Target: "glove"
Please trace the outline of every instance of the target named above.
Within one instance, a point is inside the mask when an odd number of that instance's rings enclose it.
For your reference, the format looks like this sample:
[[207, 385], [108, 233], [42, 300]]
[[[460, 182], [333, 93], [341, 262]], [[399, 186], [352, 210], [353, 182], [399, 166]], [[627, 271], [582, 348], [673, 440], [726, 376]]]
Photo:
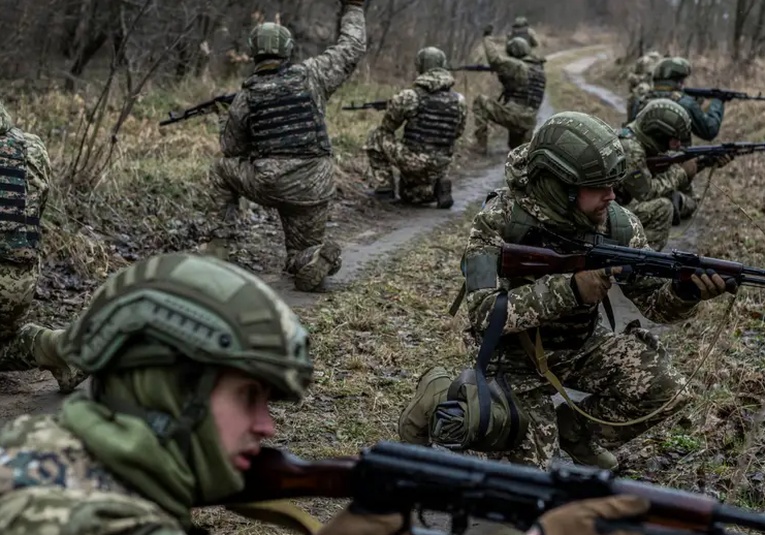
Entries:
[[486, 26], [483, 31], [483, 35], [484, 37], [492, 35], [494, 29], [492, 24], [490, 24]]
[[404, 518], [399, 514], [387, 514], [383, 515], [367, 514], [359, 514], [352, 512], [350, 506], [331, 519], [318, 533], [318, 535], [392, 535], [400, 532], [404, 525]]
[[688, 301], [696, 301], [712, 299], [726, 292], [734, 294], [738, 291], [738, 285], [733, 278], [725, 280], [711, 268], [705, 271], [698, 267], [689, 280], [677, 281], [673, 281], [673, 291], [682, 299]]
[[[600, 535], [601, 532], [596, 525], [597, 520], [617, 520], [635, 518], [647, 512], [650, 504], [647, 500], [634, 496], [611, 496], [613, 497], [575, 501], [552, 510], [540, 517], [534, 527], [543, 535]], [[642, 534], [642, 530], [637, 525], [634, 530], [618, 529], [614, 531], [608, 531], [609, 535], [635, 535]]]
[[344, 7], [345, 6], [351, 6], [364, 7], [364, 0], [341, 0]]
[[707, 163], [706, 167], [714, 167], [719, 168], [723, 167], [735, 159], [733, 154], [723, 154], [721, 155], [710, 158], [708, 163]]
[[698, 164], [696, 158], [684, 162], [680, 165], [684, 170], [689, 181], [694, 178], [693, 177], [697, 174], [698, 170]]
[[604, 299], [612, 285], [610, 278], [611, 275], [620, 273], [622, 269], [621, 267], [607, 269], [591, 270], [577, 272], [572, 278], [572, 288], [580, 304], [598, 304]]

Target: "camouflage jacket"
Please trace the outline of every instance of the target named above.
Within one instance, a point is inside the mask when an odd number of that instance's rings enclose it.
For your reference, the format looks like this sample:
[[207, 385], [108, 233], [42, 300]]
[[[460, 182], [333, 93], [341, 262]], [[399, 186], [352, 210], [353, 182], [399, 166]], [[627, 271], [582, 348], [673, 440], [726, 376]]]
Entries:
[[[389, 103], [381, 123], [380, 128], [385, 136], [392, 138], [397, 130], [417, 113], [420, 101], [418, 90], [430, 93], [447, 90], [453, 87], [455, 81], [451, 73], [443, 69], [433, 69], [416, 77], [414, 84], [415, 88], [405, 89], [394, 96]], [[457, 129], [457, 138], [461, 137], [464, 132], [467, 115], [467, 105], [463, 96], [458, 93], [459, 97], [457, 104], [461, 121]]]
[[527, 41], [531, 48], [535, 48], [539, 46], [539, 41], [536, 33], [533, 29], [529, 27], [510, 30], [512, 31], [506, 35], [508, 41], [516, 37], [523, 37]]
[[529, 65], [522, 60], [508, 55], [505, 51], [505, 45], [497, 42], [490, 36], [486, 36], [483, 41], [484, 48], [488, 64], [497, 75], [504, 89], [520, 86], [524, 86], [528, 83], [529, 73]]
[[711, 99], [706, 110], [703, 110], [698, 100], [678, 90], [667, 90], [655, 85], [653, 89], [647, 92], [643, 99], [640, 101], [638, 111], [644, 107], [651, 99], [668, 98], [675, 101], [686, 109], [691, 119], [693, 134], [706, 141], [711, 141], [718, 135], [724, 116], [725, 103], [718, 99]]
[[[310, 90], [322, 113], [325, 113], [327, 100], [346, 81], [366, 52], [366, 28], [363, 8], [356, 6], [347, 6], [342, 18], [338, 42], [318, 56], [306, 60], [299, 64], [307, 71]], [[227, 120], [223, 126], [220, 138], [221, 149], [225, 157], [247, 157], [250, 144], [250, 136], [246, 124], [249, 109], [246, 89], [239, 92], [230, 106]]]
[[[496, 276], [495, 286], [473, 289], [468, 285], [466, 297], [469, 318], [474, 331], [483, 332], [487, 328], [497, 295], [501, 291], [506, 291], [508, 296], [508, 311], [503, 333], [508, 334], [518, 333], [541, 326], [548, 322], [557, 321], [568, 315], [582, 314], [582, 306], [578, 304], [571, 285], [572, 274], [556, 274], [539, 277], [534, 282], [517, 287], [507, 278]], [[518, 180], [523, 180], [526, 172], [525, 168], [513, 165], [513, 159], [523, 160], [528, 144], [510, 152], [506, 173], [509, 187], [496, 191], [497, 195], [489, 200], [475, 217], [470, 232], [464, 257], [466, 262], [495, 263], [499, 256], [505, 233], [514, 209], [519, 209], [513, 189]], [[668, 323], [687, 319], [696, 313], [697, 303], [685, 301], [674, 293], [671, 282], [655, 278], [638, 277], [633, 283], [620, 285], [624, 295], [634, 303], [645, 317], [657, 323]], [[649, 248], [645, 233], [638, 218], [625, 209], [633, 233], [628, 246], [643, 249]]]
[[23, 416], [6, 424], [0, 431], [0, 532], [4, 535], [18, 535], [34, 533], [53, 535], [79, 534], [100, 535], [181, 535], [185, 532], [177, 520], [154, 503], [143, 498], [123, 485], [101, 464], [88, 453], [79, 439], [57, 423], [54, 416]]
[[627, 164], [627, 177], [618, 188], [618, 193], [622, 199], [626, 198], [630, 200], [634, 199], [640, 202], [647, 201], [662, 197], [671, 197], [672, 192], [684, 188], [690, 183], [685, 170], [679, 165], [673, 164], [665, 172], [652, 174], [647, 165], [647, 156], [644, 146], [633, 136], [620, 136], [621, 143], [625, 151]]

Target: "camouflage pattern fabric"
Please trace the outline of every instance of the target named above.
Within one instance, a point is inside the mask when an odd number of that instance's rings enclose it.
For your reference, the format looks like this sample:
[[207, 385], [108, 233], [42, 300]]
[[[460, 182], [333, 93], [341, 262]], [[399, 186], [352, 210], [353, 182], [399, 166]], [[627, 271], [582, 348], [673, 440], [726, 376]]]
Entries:
[[661, 98], [669, 98], [684, 107], [691, 117], [692, 131], [694, 135], [706, 141], [711, 141], [718, 136], [724, 116], [725, 103], [718, 99], [711, 99], [705, 109], [701, 106], [700, 101], [687, 95], [681, 91], [670, 88], [666, 88], [656, 82], [653, 89], [647, 92], [645, 96], [639, 101], [634, 116], [651, 100]]
[[130, 491], [99, 462], [91, 456], [78, 438], [59, 425], [54, 416], [22, 416], [7, 424], [0, 432], [0, 531], [6, 535], [18, 535], [30, 533], [44, 533], [55, 535], [70, 533], [87, 533], [93, 535], [121, 534], [127, 535], [151, 532], [166, 535], [181, 535], [185, 532], [177, 521], [157, 505]]
[[[473, 111], [475, 119], [475, 140], [477, 148], [485, 153], [487, 146], [488, 128], [489, 122], [494, 123], [508, 130], [509, 146], [512, 148], [529, 141], [536, 123], [537, 110], [531, 107], [522, 105], [516, 102], [503, 103], [480, 94], [473, 102]], [[508, 56], [504, 51], [504, 47], [487, 36], [483, 40], [487, 61], [499, 78], [504, 87], [522, 86], [527, 84], [529, 79], [529, 65], [522, 60]]]
[[522, 28], [513, 28], [509, 34], [508, 32], [507, 39], [508, 41], [516, 37], [521, 37], [525, 39], [532, 48], [537, 48], [540, 44], [535, 30], [527, 26]]
[[[396, 138], [396, 131], [416, 114], [421, 100], [415, 88], [405, 90], [392, 97], [380, 126], [371, 131], [364, 146], [369, 162], [369, 177], [373, 187], [394, 189], [394, 167], [398, 169], [400, 174], [400, 195], [403, 200], [414, 203], [429, 202], [434, 201], [434, 185], [437, 180], [446, 177], [453, 160], [451, 155], [434, 151], [416, 151], [409, 148], [405, 142]], [[445, 69], [433, 69], [417, 77], [414, 83], [416, 88], [431, 93], [450, 89], [455, 83], [453, 76]], [[458, 138], [463, 135], [467, 113], [467, 107], [464, 97], [458, 94], [459, 98], [455, 101], [460, 119], [456, 132]]]
[[[216, 196], [222, 200], [220, 218], [230, 225], [230, 218], [223, 217], [230, 206], [242, 196], [261, 205], [278, 208], [283, 221], [288, 220], [284, 231], [292, 233], [287, 239], [288, 267], [292, 272], [316, 252], [309, 249], [323, 243], [328, 206], [335, 193], [333, 174], [333, 161], [331, 156], [251, 158], [251, 135], [247, 127], [247, 119], [250, 112], [247, 90], [238, 93], [231, 106], [219, 140], [224, 157], [214, 163], [210, 176]], [[307, 83], [313, 98], [324, 116], [327, 101], [352, 73], [366, 51], [366, 33], [363, 9], [357, 6], [346, 6], [342, 17], [340, 35], [337, 43], [318, 56], [306, 60], [299, 64], [308, 73]], [[224, 237], [230, 238], [229, 229], [224, 232]], [[306, 239], [298, 237], [305, 233]]]
[[625, 207], [637, 216], [643, 226], [648, 244], [653, 250], [660, 251], [665, 247], [669, 239], [674, 213], [674, 208], [670, 199], [666, 198], [659, 198], [642, 202], [634, 200]]
[[651, 52], [640, 57], [636, 62], [633, 72], [628, 75], [628, 89], [629, 95], [627, 105], [627, 122], [634, 120], [639, 104], [651, 89], [653, 84], [652, 80], [652, 76], [654, 68], [662, 58], [661, 54], [655, 52]]

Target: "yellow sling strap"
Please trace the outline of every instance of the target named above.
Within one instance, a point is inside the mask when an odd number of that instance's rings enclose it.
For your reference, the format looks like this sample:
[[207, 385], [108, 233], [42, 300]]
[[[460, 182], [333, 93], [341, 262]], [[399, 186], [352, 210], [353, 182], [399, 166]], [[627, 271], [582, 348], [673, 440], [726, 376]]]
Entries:
[[294, 530], [306, 535], [316, 535], [323, 526], [319, 520], [297, 506], [285, 500], [275, 500], [273, 501], [233, 504], [226, 505], [226, 508], [249, 519], [256, 520]]

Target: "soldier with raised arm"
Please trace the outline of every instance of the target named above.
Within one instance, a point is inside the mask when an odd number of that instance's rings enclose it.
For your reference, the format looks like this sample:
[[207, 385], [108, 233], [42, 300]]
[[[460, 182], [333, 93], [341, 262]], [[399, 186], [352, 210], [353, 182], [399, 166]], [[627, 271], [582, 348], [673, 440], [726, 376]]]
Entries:
[[350, 76], [366, 51], [366, 36], [363, 0], [342, 0], [343, 10], [338, 41], [319, 56], [297, 63], [291, 61], [294, 40], [288, 29], [273, 23], [260, 24], [252, 30], [250, 37], [251, 52], [255, 63], [254, 72], [244, 83], [224, 118], [220, 141], [224, 157], [214, 163], [210, 175], [221, 203], [220, 219], [224, 222], [211, 247], [225, 258], [229, 242], [233, 241], [233, 228], [239, 216], [238, 208], [241, 197], [278, 210], [283, 226], [287, 256], [285, 270], [293, 276], [296, 289], [303, 291], [318, 291], [325, 277], [334, 274], [341, 268], [341, 250], [338, 244], [326, 238], [326, 225], [335, 191], [332, 150], [325, 119], [327, 100]]
[[[447, 176], [453, 160], [455, 143], [463, 135], [467, 114], [467, 107], [464, 97], [453, 89], [455, 81], [450, 72], [446, 70], [447, 62], [445, 53], [436, 47], [427, 47], [417, 53], [415, 64], [418, 75], [412, 88], [401, 91], [390, 100], [380, 126], [371, 131], [365, 146], [369, 164], [369, 174], [372, 178], [377, 198], [395, 198], [394, 167], [400, 171], [399, 195], [401, 202], [408, 204], [422, 204], [436, 202], [438, 208], [450, 208], [453, 204], [451, 180]], [[401, 140], [396, 140], [396, 131], [403, 126], [403, 136]]]
[[546, 77], [544, 69], [544, 60], [533, 56], [528, 42], [521, 37], [516, 37], [508, 41], [504, 49], [491, 39], [492, 27], [488, 26], [484, 31], [483, 45], [488, 63], [497, 76], [504, 90], [499, 101], [480, 94], [474, 101], [473, 110], [475, 117], [475, 151], [485, 155], [488, 150], [488, 123], [495, 123], [508, 130], [508, 144], [511, 149], [529, 141], [536, 123], [537, 112], [543, 100], [546, 84]]

